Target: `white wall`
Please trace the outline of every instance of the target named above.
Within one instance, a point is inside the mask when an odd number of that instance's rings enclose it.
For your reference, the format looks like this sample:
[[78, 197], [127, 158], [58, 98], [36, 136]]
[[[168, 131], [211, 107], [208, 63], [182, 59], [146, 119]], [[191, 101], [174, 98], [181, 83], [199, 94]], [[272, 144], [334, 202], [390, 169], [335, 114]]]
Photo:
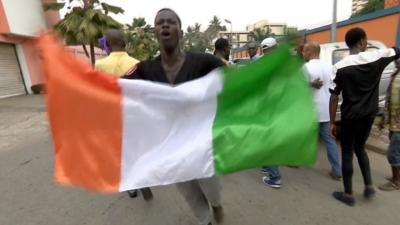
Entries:
[[29, 71], [25, 56], [21, 45], [20, 44], [16, 44], [16, 51], [17, 55], [24, 81], [26, 89], [30, 95], [31, 94], [33, 93], [31, 89], [32, 84], [30, 76], [30, 71]]
[[42, 5], [41, 0], [2, 0], [3, 5], [6, 16], [9, 24], [11, 34], [27, 36], [36, 36], [37, 32], [46, 27], [45, 18], [44, 20]]

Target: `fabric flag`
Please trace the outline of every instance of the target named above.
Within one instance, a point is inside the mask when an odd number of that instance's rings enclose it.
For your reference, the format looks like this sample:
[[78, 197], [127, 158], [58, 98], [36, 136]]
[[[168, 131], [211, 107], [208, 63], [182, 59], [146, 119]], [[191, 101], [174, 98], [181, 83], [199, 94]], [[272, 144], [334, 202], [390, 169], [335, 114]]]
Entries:
[[120, 79], [94, 70], [88, 65], [76, 59], [65, 51], [64, 46], [48, 33], [40, 38], [44, 72], [47, 78], [47, 102], [48, 114], [55, 151], [55, 180], [60, 183], [103, 192], [115, 192], [138, 188], [169, 184], [230, 173], [250, 168], [271, 165], [311, 165], [316, 161], [317, 128], [317, 119], [310, 90], [300, 68], [300, 63], [290, 52], [289, 47], [281, 47], [270, 55], [243, 67], [218, 69], [199, 79], [175, 86], [140, 80], [132, 80]]

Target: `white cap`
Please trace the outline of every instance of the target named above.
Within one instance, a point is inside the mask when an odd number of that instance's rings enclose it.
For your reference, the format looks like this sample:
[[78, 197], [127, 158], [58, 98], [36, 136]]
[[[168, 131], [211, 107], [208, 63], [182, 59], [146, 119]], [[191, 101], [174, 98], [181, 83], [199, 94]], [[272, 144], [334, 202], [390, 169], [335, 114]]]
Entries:
[[277, 42], [276, 39], [272, 37], [267, 37], [269, 38], [265, 38], [261, 43], [261, 48], [264, 50], [275, 46], [276, 44], [277, 46]]

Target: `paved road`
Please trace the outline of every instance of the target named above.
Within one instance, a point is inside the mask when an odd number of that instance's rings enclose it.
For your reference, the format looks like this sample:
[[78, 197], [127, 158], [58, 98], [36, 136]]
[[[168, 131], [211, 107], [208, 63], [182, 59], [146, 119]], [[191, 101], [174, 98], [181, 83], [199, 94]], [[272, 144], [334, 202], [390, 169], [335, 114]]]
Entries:
[[[0, 100], [0, 225], [167, 225], [196, 225], [195, 220], [183, 199], [173, 185], [154, 189], [155, 199], [148, 204], [141, 199], [130, 199], [125, 193], [108, 195], [87, 192], [79, 189], [59, 186], [52, 182], [52, 149], [44, 111], [43, 98], [36, 96], [26, 96]], [[324, 149], [320, 146], [319, 159], [314, 167], [295, 169], [283, 167], [284, 181], [282, 189], [276, 190], [263, 186], [260, 171], [250, 170], [223, 177], [223, 200], [227, 220], [222, 224], [237, 225], [335, 225], [339, 224], [348, 225], [358, 224], [367, 225], [398, 225], [400, 221], [400, 191], [388, 193], [378, 192], [377, 198], [369, 202], [360, 197], [363, 187], [360, 172], [356, 169], [354, 188], [357, 194], [357, 204], [353, 209], [333, 200], [331, 191], [341, 189], [341, 183], [332, 180], [327, 176], [328, 166]], [[373, 175], [376, 184], [382, 183], [389, 170], [385, 157], [374, 153], [370, 153]]]

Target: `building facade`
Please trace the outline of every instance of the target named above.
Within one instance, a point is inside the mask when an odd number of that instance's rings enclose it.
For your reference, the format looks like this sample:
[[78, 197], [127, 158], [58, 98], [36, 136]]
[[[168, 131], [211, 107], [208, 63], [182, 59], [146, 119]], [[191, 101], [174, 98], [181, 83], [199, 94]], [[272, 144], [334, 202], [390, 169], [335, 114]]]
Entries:
[[[52, 11], [44, 12], [42, 6], [43, 3], [57, 2], [57, 0], [0, 0], [0, 98], [33, 93], [31, 89], [32, 85], [44, 83], [44, 78], [41, 69], [39, 55], [35, 43], [37, 36], [40, 31], [51, 27], [61, 20], [58, 11]], [[83, 51], [82, 46], [69, 46], [68, 51], [77, 57], [85, 61], [90, 62]], [[104, 57], [105, 53], [96, 48], [95, 53], [97, 57]]]
[[400, 0], [385, 0], [385, 8], [388, 8], [398, 6], [400, 5]]
[[[348, 30], [355, 27], [359, 27], [365, 30], [367, 34], [369, 40], [375, 40], [382, 41], [385, 45], [389, 47], [394, 46], [400, 46], [400, 6], [395, 6], [364, 15], [356, 17], [351, 18], [347, 20], [339, 22], [337, 25], [337, 42], [343, 42], [345, 39], [345, 35]], [[330, 43], [330, 25], [320, 27], [309, 30], [300, 31], [300, 34], [303, 35], [306, 41], [315, 41], [319, 43]]]
[[43, 30], [59, 21], [59, 17], [57, 12], [44, 13], [42, 7], [42, 2], [53, 2], [48, 0], [0, 0], [0, 98], [17, 95], [31, 93], [31, 86], [43, 82], [42, 73], [40, 69], [39, 55], [35, 47], [35, 38], [40, 30]]
[[286, 33], [295, 32], [297, 31], [297, 27], [291, 26], [289, 26], [285, 23], [273, 23], [266, 20], [262, 20], [250, 25], [247, 25], [245, 30], [250, 32], [253, 31], [258, 28], [261, 29], [268, 30], [273, 34], [276, 36], [282, 36], [286, 34]]
[[231, 31], [233, 32], [227, 31], [222, 31], [218, 33], [218, 38], [225, 38], [229, 40], [232, 48], [237, 48], [245, 46], [251, 39], [250, 38], [250, 32], [246, 31]]

